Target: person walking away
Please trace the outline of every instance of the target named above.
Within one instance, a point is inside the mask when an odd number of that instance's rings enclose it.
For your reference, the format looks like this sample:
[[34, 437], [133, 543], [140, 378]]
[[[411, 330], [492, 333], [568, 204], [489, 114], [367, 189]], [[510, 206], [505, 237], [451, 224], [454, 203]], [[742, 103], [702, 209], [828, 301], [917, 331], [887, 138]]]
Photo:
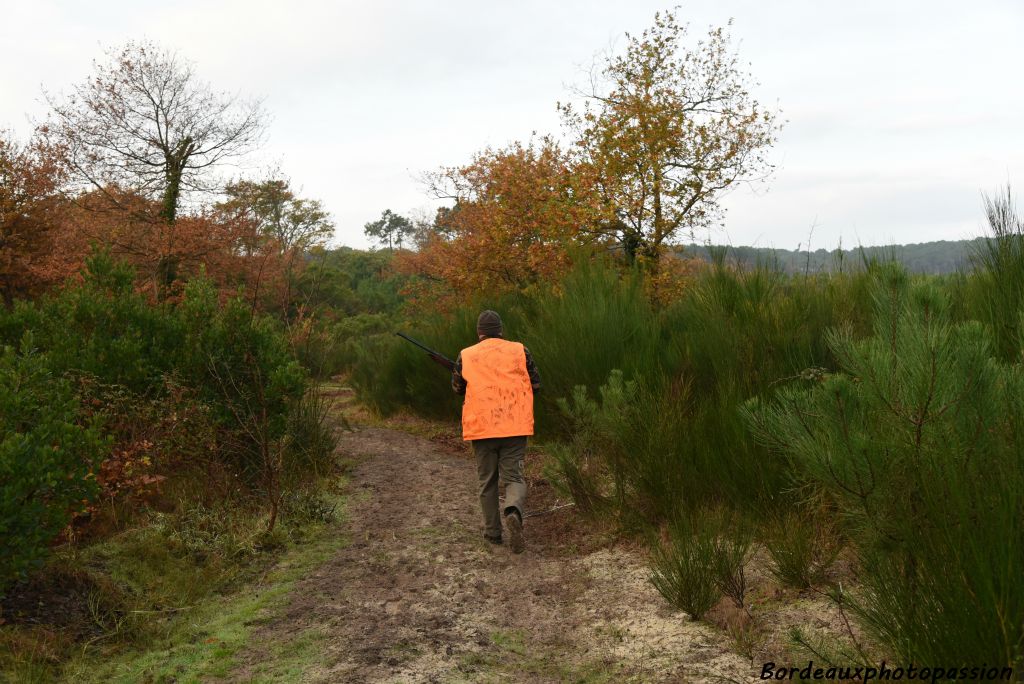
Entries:
[[[477, 462], [479, 481], [479, 495], [485, 526], [485, 538], [493, 544], [502, 544], [502, 517], [508, 531], [509, 543], [513, 553], [521, 553], [525, 547], [523, 525], [527, 487], [522, 473], [528, 437], [533, 435], [533, 395], [540, 387], [540, 377], [529, 351], [522, 343], [504, 340], [501, 317], [495, 311], [485, 310], [479, 315], [477, 323], [478, 343], [461, 351], [455, 362], [452, 374], [452, 387], [456, 393], [465, 395], [462, 416], [463, 439], [472, 443]], [[503, 508], [499, 511], [499, 482], [505, 482], [505, 499]]]

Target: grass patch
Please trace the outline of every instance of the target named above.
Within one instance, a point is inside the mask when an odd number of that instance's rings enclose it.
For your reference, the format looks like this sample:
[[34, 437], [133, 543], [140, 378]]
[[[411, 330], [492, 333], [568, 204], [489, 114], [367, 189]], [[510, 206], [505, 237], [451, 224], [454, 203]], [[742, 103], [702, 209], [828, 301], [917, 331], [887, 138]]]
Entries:
[[[263, 518], [221, 520], [216, 534], [212, 526], [164, 528], [168, 521], [156, 516], [147, 527], [130, 531], [55, 560], [52, 572], [60, 575], [60, 565], [75, 566], [79, 583], [85, 588], [85, 605], [93, 619], [92, 632], [71, 643], [56, 630], [10, 625], [0, 627], [0, 645], [10, 652], [0, 658], [0, 679], [33, 682], [73, 681], [79, 684], [94, 682], [181, 682], [228, 677], [238, 666], [237, 655], [250, 643], [254, 630], [286, 602], [297, 581], [347, 543], [337, 525], [317, 520], [284, 522], [270, 540], [258, 533], [247, 535], [242, 530], [262, 530]], [[283, 643], [267, 645], [271, 657], [255, 671], [256, 681], [302, 681], [302, 673], [316, 665], [325, 635], [313, 630]], [[337, 514], [342, 510], [340, 494], [324, 495]], [[174, 521], [190, 520], [187, 515]]]

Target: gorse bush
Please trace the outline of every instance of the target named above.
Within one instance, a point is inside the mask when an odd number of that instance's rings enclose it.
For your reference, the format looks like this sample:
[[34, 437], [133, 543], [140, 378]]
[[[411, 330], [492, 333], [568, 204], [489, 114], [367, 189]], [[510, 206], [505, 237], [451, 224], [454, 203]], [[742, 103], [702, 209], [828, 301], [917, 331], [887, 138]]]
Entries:
[[780, 584], [798, 589], [805, 589], [824, 581], [828, 570], [835, 560], [842, 547], [838, 531], [833, 528], [832, 519], [824, 512], [814, 516], [803, 510], [797, 501], [793, 506], [770, 518], [761, 530], [762, 539], [771, 560], [768, 569]]
[[738, 608], [745, 608], [747, 585], [746, 566], [750, 559], [753, 546], [753, 531], [750, 525], [735, 514], [720, 510], [712, 528], [716, 531], [714, 563], [717, 585], [722, 593], [733, 601]]
[[694, 511], [681, 516], [666, 527], [664, 537], [652, 545], [652, 583], [671, 605], [686, 611], [694, 620], [700, 619], [723, 595], [729, 597], [739, 609], [745, 607], [747, 587], [746, 566], [750, 559], [753, 541], [752, 528], [736, 514], [723, 509]]
[[516, 313], [522, 322], [510, 331], [529, 347], [542, 374], [543, 392], [538, 397], [537, 420], [542, 431], [557, 432], [557, 423], [551, 419], [558, 415], [555, 404], [558, 398], [568, 396], [578, 385], [595, 389], [605, 382], [613, 369], [620, 369], [625, 377], [652, 383], [660, 382], [665, 367], [663, 353], [666, 349], [660, 343], [661, 327], [656, 313], [647, 301], [640, 272], [631, 270], [625, 274], [604, 259], [579, 259], [577, 265], [561, 282], [536, 294]]
[[[76, 510], [87, 509], [99, 493], [109, 499], [142, 493], [141, 485], [168, 479], [202, 481], [187, 496], [203, 498], [258, 494], [270, 508], [269, 528], [273, 525], [283, 490], [327, 470], [335, 442], [326, 424], [324, 407], [310, 394], [308, 373], [300, 366], [282, 324], [252, 311], [252, 305], [237, 298], [221, 303], [212, 285], [200, 278], [187, 284], [181, 302], [154, 304], [132, 290], [132, 271], [101, 253], [90, 258], [82, 280], [53, 295], [0, 310], [0, 344], [14, 345], [24, 336], [18, 353], [8, 346], [2, 358], [6, 385], [0, 397], [5, 498], [3, 543], [11, 543], [11, 566], [0, 575], [0, 587], [43, 550]], [[32, 516], [39, 524], [30, 525], [20, 516]]]
[[1018, 667], [1024, 654], [1024, 589], [1019, 582], [1024, 556], [1024, 529], [1020, 524], [1024, 503], [1024, 378], [1020, 366], [997, 363], [991, 336], [979, 322], [951, 323], [944, 294], [931, 282], [911, 283], [902, 271], [892, 268], [880, 275], [874, 293], [875, 315], [873, 336], [859, 341], [842, 327], [826, 336], [842, 371], [823, 378], [814, 388], [788, 387], [774, 401], [754, 400], [746, 413], [757, 436], [790, 458], [797, 477], [831, 495], [862, 557], [863, 592], [854, 602], [854, 611], [873, 634], [903, 660], [967, 665], [983, 661]]
[[651, 581], [654, 586], [671, 605], [687, 612], [693, 620], [698, 620], [719, 601], [722, 595], [720, 578], [718, 529], [704, 520], [681, 517], [670, 526], [667, 541], [654, 545], [652, 549], [652, 568]]
[[32, 351], [32, 338], [26, 335], [20, 355], [9, 347], [0, 348], [0, 594], [8, 583], [18, 578], [40, 561], [54, 537], [68, 524], [74, 511], [81, 510], [98, 489], [93, 473], [107, 446], [97, 422], [84, 420], [69, 382], [52, 376], [44, 357]]
[[558, 399], [558, 407], [569, 424], [570, 439], [567, 444], [556, 445], [552, 452], [555, 466], [553, 480], [556, 486], [571, 497], [583, 513], [607, 512], [614, 504], [619, 504], [624, 495], [626, 455], [616, 437], [624, 431], [624, 424], [629, 422], [629, 413], [634, 409], [638, 393], [636, 382], [624, 380], [621, 370], [613, 370], [607, 381], [600, 389], [600, 403], [589, 397], [586, 386], [579, 385], [574, 388], [571, 399], [562, 398]]
[[990, 235], [979, 244], [974, 255], [975, 262], [979, 267], [973, 278], [966, 285], [967, 309], [971, 314], [991, 327], [994, 333], [994, 347], [1002, 359], [1012, 361], [1021, 359], [1020, 332], [1020, 312], [1024, 306], [1024, 221], [1018, 213], [1009, 186], [1004, 195], [985, 197], [985, 209]]
[[[565, 445], [554, 450], [561, 481], [571, 486], [578, 504], [586, 508], [597, 502], [595, 486], [606, 479], [604, 511], [614, 512], [625, 527], [642, 527], [675, 518], [681, 508], [692, 511], [725, 503], [746, 511], [773, 509], [790, 484], [788, 464], [751, 438], [738, 409], [748, 398], [776, 390], [781, 379], [835, 363], [823, 337], [827, 329], [843, 320], [862, 328], [867, 318], [851, 301], [850, 293], [862, 291], [871, 274], [860, 272], [794, 281], [760, 267], [745, 272], [718, 266], [698, 275], [681, 298], [663, 310], [653, 310], [634, 281], [597, 261], [577, 268], [560, 286], [561, 294], [531, 308], [526, 321], [545, 384], [537, 412], [548, 417], [540, 427], [549, 435], [568, 435]], [[603, 410], [600, 396], [591, 399], [584, 389], [601, 386], [602, 395], [617, 383], [633, 385], [628, 399]], [[571, 394], [569, 421], [553, 427], [547, 397]], [[588, 385], [574, 383], [558, 395], [574, 374], [595, 379]], [[596, 433], [592, 418], [595, 411], [609, 417]], [[585, 472], [597, 476], [589, 484]]]

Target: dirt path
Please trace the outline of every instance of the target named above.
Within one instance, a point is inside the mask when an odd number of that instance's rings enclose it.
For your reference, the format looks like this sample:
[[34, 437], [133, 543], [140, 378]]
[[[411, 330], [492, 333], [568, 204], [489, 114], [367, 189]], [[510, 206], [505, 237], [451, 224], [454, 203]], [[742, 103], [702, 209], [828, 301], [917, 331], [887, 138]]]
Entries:
[[[519, 556], [482, 540], [473, 461], [465, 448], [391, 429], [365, 428], [342, 436], [339, 451], [354, 462], [345, 527], [351, 543], [300, 583], [284, 610], [258, 629], [235, 679], [246, 682], [264, 659], [311, 633], [320, 635], [327, 648], [316, 671], [303, 674], [303, 680], [329, 682], [622, 682], [690, 682], [755, 679], [752, 664], [730, 650], [730, 641], [714, 629], [671, 611], [646, 580], [647, 572], [638, 555], [626, 547], [608, 547], [586, 531], [585, 523], [569, 508], [527, 520], [527, 551]], [[549, 487], [535, 476], [528, 507], [534, 511], [557, 503]]]

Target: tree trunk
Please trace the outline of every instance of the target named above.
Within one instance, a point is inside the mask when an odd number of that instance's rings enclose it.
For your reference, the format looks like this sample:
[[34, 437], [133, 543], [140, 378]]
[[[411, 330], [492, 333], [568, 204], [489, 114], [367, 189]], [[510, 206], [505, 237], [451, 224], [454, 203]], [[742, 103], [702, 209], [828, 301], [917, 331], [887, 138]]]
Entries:
[[194, 145], [191, 137], [187, 137], [180, 142], [176, 148], [167, 152], [165, 164], [165, 177], [166, 183], [163, 195], [160, 217], [165, 224], [169, 235], [167, 253], [160, 256], [156, 270], [156, 295], [158, 300], [164, 300], [171, 285], [177, 277], [179, 260], [173, 253], [173, 233], [181, 192], [181, 181], [186, 163], [194, 151]]

